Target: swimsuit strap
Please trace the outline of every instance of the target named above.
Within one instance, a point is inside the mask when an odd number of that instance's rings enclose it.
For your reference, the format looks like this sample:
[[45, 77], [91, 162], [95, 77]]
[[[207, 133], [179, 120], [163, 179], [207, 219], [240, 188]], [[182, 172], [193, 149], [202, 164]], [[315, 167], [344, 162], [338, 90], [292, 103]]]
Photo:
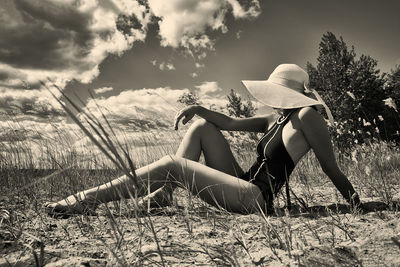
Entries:
[[286, 116], [283, 115], [279, 117], [276, 121], [276, 124], [280, 125], [286, 122], [287, 120], [297, 109], [293, 109], [295, 110], [291, 110]]

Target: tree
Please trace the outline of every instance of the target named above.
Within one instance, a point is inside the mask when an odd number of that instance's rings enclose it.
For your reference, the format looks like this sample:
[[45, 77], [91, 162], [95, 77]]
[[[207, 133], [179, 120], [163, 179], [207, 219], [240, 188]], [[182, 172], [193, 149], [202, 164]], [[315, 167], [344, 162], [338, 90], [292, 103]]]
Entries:
[[[244, 104], [241, 97], [232, 88], [230, 92], [227, 96], [228, 100], [228, 104], [226, 106], [229, 115], [240, 118], [246, 117], [251, 117], [255, 115], [256, 109], [253, 105], [249, 98]], [[257, 134], [253, 132], [245, 132], [247, 133], [239, 132], [229, 132], [229, 135], [226, 136], [233, 149], [236, 153], [240, 153], [242, 151], [247, 147], [254, 147], [259, 138]]]
[[183, 94], [178, 97], [177, 102], [184, 103], [182, 104], [189, 105], [197, 105], [201, 104], [201, 102], [198, 97], [197, 94], [190, 92], [184, 92]]
[[390, 71], [392, 72], [387, 76], [387, 82], [385, 85], [385, 89], [390, 98], [392, 98], [394, 102], [394, 108], [396, 112], [400, 112], [399, 107], [400, 109], [400, 65], [396, 65], [395, 69]]
[[248, 99], [245, 104], [244, 102], [243, 104], [241, 96], [236, 93], [232, 88], [230, 92], [227, 96], [228, 100], [228, 105], [227, 103], [226, 107], [230, 116], [241, 117], [251, 117], [255, 115], [256, 109], [253, 105], [251, 101]]
[[392, 70], [390, 74], [388, 74], [386, 83], [384, 88], [387, 93], [388, 98], [384, 99], [385, 108], [385, 119], [383, 122], [388, 131], [391, 135], [390, 138], [394, 140], [398, 143], [400, 143], [400, 65], [397, 65], [394, 70]]
[[362, 142], [375, 137], [386, 139], [389, 135], [385, 126], [380, 122], [385, 110], [384, 101], [388, 96], [384, 89], [385, 80], [384, 77], [377, 68], [377, 61], [369, 56], [362, 55], [357, 60], [354, 47], [348, 48], [342, 37], [338, 39], [332, 32], [327, 32], [322, 38], [319, 48], [319, 55], [317, 59], [317, 66], [315, 67], [310, 63], [307, 64], [307, 70], [310, 76], [310, 86], [320, 92], [327, 104], [331, 109], [337, 123], [335, 127], [336, 132], [332, 134], [342, 148], [346, 148], [350, 146], [355, 142]]

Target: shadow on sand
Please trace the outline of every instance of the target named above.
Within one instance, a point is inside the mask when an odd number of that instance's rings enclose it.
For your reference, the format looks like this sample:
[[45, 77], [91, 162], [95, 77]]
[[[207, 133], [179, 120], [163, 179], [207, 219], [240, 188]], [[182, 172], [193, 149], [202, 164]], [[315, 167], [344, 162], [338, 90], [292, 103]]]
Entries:
[[[375, 201], [363, 202], [361, 206], [357, 207], [357, 209], [351, 208], [350, 205], [337, 203], [328, 205], [320, 205], [312, 206], [305, 208], [299, 205], [296, 205], [291, 208], [289, 212], [290, 216], [318, 217], [324, 217], [329, 216], [332, 212], [344, 214], [349, 213], [359, 213], [364, 214], [372, 212], [383, 211], [396, 211], [400, 210], [400, 201], [399, 200], [395, 201], [392, 201], [390, 205], [380, 201]], [[285, 208], [281, 208], [276, 211], [277, 215], [275, 216], [285, 215]]]
[[[380, 201], [375, 201], [363, 202], [361, 207], [355, 209], [346, 204], [339, 204], [339, 203], [327, 205], [318, 205], [305, 208], [299, 205], [293, 205], [289, 212], [284, 208], [280, 208], [276, 209], [276, 214], [270, 216], [278, 217], [287, 214], [296, 217], [308, 217], [312, 218], [321, 217], [326, 217], [333, 213], [346, 214], [353, 213], [366, 214], [371, 212], [384, 211], [396, 211], [400, 210], [400, 200], [394, 201], [389, 205]], [[133, 211], [123, 214], [123, 216], [129, 217], [164, 216], [173, 216], [185, 212], [185, 208], [182, 206], [173, 206], [175, 207], [154, 208], [147, 210], [143, 210], [135, 212]], [[209, 217], [210, 214], [217, 215], [225, 215], [229, 212], [207, 207], [199, 207], [194, 211], [189, 212], [201, 217]]]
[[[333, 213], [346, 214], [353, 213], [366, 214], [371, 212], [384, 211], [400, 211], [400, 200], [395, 201], [392, 201], [390, 205], [380, 201], [375, 201], [363, 202], [361, 207], [355, 209], [346, 204], [339, 204], [339, 203], [327, 205], [321, 205], [311, 206], [306, 208], [299, 205], [293, 205], [289, 212], [285, 207], [275, 209], [275, 214], [268, 216], [279, 217], [287, 214], [294, 217], [307, 217], [311, 218], [326, 217]], [[112, 216], [130, 218], [136, 217], [159, 216], [164, 216], [171, 217], [178, 214], [187, 213], [187, 215], [194, 215], [202, 217], [208, 217], [218, 215], [227, 215], [229, 212], [208, 207], [209, 206], [196, 207], [195, 210], [188, 210], [184, 207], [180, 205], [175, 205], [166, 207], [145, 209], [134, 211], [136, 210], [130, 210], [123, 212], [111, 212]], [[60, 219], [66, 219], [72, 216], [71, 214], [53, 214], [52, 217]], [[102, 213], [103, 216], [109, 216], [108, 212], [106, 213]], [[92, 215], [96, 216], [98, 213]]]

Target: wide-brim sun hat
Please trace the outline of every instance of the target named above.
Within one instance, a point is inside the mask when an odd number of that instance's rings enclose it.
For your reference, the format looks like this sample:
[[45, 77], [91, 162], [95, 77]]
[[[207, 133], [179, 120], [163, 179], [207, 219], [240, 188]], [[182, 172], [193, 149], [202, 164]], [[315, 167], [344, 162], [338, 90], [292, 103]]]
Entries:
[[[325, 109], [332, 126], [333, 124], [333, 118], [330, 110], [318, 93], [313, 89], [309, 88], [309, 77], [307, 72], [297, 65], [293, 64], [281, 64], [273, 71], [267, 80], [243, 80], [242, 82], [252, 96], [265, 105], [275, 108], [292, 109], [310, 106], [322, 105]], [[306, 96], [305, 93], [312, 93], [315, 95], [316, 99]]]

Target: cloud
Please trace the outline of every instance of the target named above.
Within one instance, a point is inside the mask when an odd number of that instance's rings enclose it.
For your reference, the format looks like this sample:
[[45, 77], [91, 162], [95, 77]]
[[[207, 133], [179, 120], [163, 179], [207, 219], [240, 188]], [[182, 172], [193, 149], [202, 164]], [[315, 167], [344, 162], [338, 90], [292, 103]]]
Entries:
[[166, 70], [175, 70], [175, 66], [171, 63], [169, 62], [161, 62], [159, 65], [156, 60], [152, 60], [152, 61], [149, 62], [154, 66], [157, 66], [158, 64], [158, 68], [163, 71]]
[[98, 88], [93, 90], [95, 94], [102, 94], [106, 92], [109, 92], [115, 89], [111, 87], [104, 87], [102, 88]]
[[242, 30], [240, 30], [236, 32], [236, 38], [239, 39], [240, 39], [242, 34]]
[[[258, 16], [260, 8], [257, 0], [240, 1], [234, 0], [173, 0], [169, 1], [159, 0], [140, 1], [124, 0], [64, 0], [3, 0], [0, 10], [0, 87], [19, 89], [23, 88], [40, 89], [40, 81], [49, 78], [60, 87], [64, 88], [67, 83], [73, 79], [87, 84], [99, 75], [99, 64], [110, 54], [121, 55], [127, 50], [131, 48], [136, 41], [144, 41], [147, 33], [147, 28], [150, 23], [158, 23], [161, 40], [161, 45], [177, 48], [183, 48], [194, 57], [200, 60], [206, 56], [207, 51], [214, 50], [215, 41], [206, 34], [208, 30], [219, 30], [224, 33], [228, 30], [225, 20], [226, 15], [231, 12], [236, 19], [245, 19]], [[175, 67], [170, 63], [165, 63], [159, 67], [171, 71]], [[155, 21], [153, 16], [159, 17]]]
[[185, 92], [189, 92], [189, 89], [172, 89], [167, 87], [167, 88], [146, 89], [132, 90], [126, 90], [117, 95], [108, 97], [102, 97], [95, 100], [89, 100], [85, 108], [90, 110], [95, 114], [99, 114], [97, 110], [97, 105], [107, 113], [107, 117], [113, 122], [123, 126], [127, 126], [127, 130], [135, 131], [147, 129], [165, 128], [169, 128], [172, 124], [175, 114], [180, 107], [177, 102], [178, 97]]
[[[47, 91], [43, 90], [43, 80], [49, 88], [53, 83], [62, 89], [71, 81], [76, 80], [83, 83], [89, 83], [100, 74], [99, 66], [109, 54], [121, 55], [136, 43], [146, 39], [148, 24], [158, 23], [161, 45], [184, 50], [198, 60], [204, 59], [208, 51], [214, 50], [215, 40], [208, 35], [212, 31], [228, 32], [228, 27], [225, 20], [228, 13], [232, 13], [235, 19], [246, 19], [258, 16], [259, 4], [256, 0], [239, 1], [233, 0], [152, 0], [146, 1], [118, 0], [3, 0], [0, 9], [0, 114], [13, 114], [20, 120], [36, 121], [40, 122], [53, 118], [57, 121], [65, 119], [64, 114]], [[171, 118], [170, 114], [175, 113], [175, 109], [168, 109], [163, 98], [168, 98], [172, 105], [176, 105], [177, 94], [183, 93], [185, 89], [181, 90], [165, 88], [143, 89], [148, 94], [158, 94], [158, 101], [153, 97], [147, 105], [142, 101], [149, 98], [140, 90], [128, 90], [126, 96], [122, 93], [114, 98], [99, 98], [99, 102], [103, 101], [106, 107], [117, 114], [114, 118], [124, 124], [135, 122], [137, 126], [144, 125], [151, 127], [164, 127]], [[158, 62], [154, 60], [150, 63], [162, 70], [175, 70], [175, 66], [170, 62]], [[204, 84], [198, 88], [208, 102], [212, 99], [208, 94], [213, 92], [210, 84], [208, 90]], [[113, 89], [109, 87], [94, 89], [98, 95]], [[195, 68], [203, 68], [204, 64], [197, 63]], [[124, 102], [123, 98], [132, 99], [132, 103]], [[198, 73], [194, 72], [190, 76], [197, 77]], [[139, 94], [142, 100], [136, 98]], [[94, 104], [89, 101], [88, 106]]]
[[195, 65], [196, 68], [204, 68], [205, 66], [206, 65], [196, 62]]
[[[148, 89], [149, 88], [140, 89], [132, 89], [123, 91], [117, 95], [106, 97], [101, 97], [97, 99], [90, 99], [85, 108], [90, 110], [91, 112], [99, 117], [101, 116], [96, 106], [100, 106], [102, 111], [106, 113], [106, 117], [118, 128], [129, 132], [138, 131], [143, 131], [155, 129], [169, 129], [172, 125], [176, 112], [184, 106], [176, 101], [182, 94], [191, 92], [187, 89], [172, 89], [168, 87], [162, 88]], [[202, 103], [207, 107], [213, 106], [216, 107], [224, 107], [227, 102], [222, 90], [216, 81], [205, 82], [195, 87], [194, 93], [199, 96]]]
[[175, 66], [171, 63], [162, 62], [159, 66], [160, 70], [175, 70]]
[[205, 96], [216, 95], [222, 92], [222, 89], [219, 87], [217, 82], [213, 81], [211, 82], [204, 82], [196, 87], [200, 97]]
[[195, 89], [196, 94], [198, 94], [203, 106], [213, 109], [220, 110], [225, 107], [228, 102], [223, 92], [222, 88], [220, 88], [217, 82], [213, 81], [209, 82], [209, 81], [205, 82], [204, 82], [199, 85], [195, 86], [196, 90]]
[[233, 11], [232, 12], [235, 18], [253, 18], [259, 16], [261, 12], [260, 8], [259, 1], [256, 0], [244, 1], [244, 5], [242, 5], [236, 0], [227, 0], [232, 7]]
[[22, 119], [27, 116], [30, 118], [27, 120], [49, 120], [47, 119], [58, 120], [63, 119], [66, 115], [55, 99], [51, 96], [49, 92], [45, 91], [35, 90], [14, 90], [10, 89], [0, 88], [0, 114], [5, 115], [12, 115], [14, 120], [18, 117]]
[[[261, 9], [257, 0], [242, 1], [234, 0], [173, 0], [169, 1], [159, 0], [140, 1], [124, 0], [104, 0], [100, 1], [90, 0], [3, 0], [0, 9], [0, 86], [10, 88], [29, 88], [36, 89], [40, 88], [39, 80], [44, 80], [48, 77], [61, 88], [74, 79], [84, 83], [89, 83], [99, 75], [99, 64], [110, 54], [120, 55], [125, 51], [131, 48], [135, 41], [144, 41], [149, 23], [158, 23], [162, 46], [182, 47], [190, 54], [199, 59], [205, 58], [207, 52], [214, 49], [214, 41], [205, 33], [209, 30], [219, 30], [224, 33], [228, 30], [225, 20], [226, 15], [231, 12], [236, 19], [245, 19], [258, 16]], [[175, 69], [171, 63], [165, 63], [163, 69]], [[158, 17], [158, 20], [151, 19], [153, 15]]]
[[[134, 1], [123, 0], [103, 1], [84, 0], [80, 1], [72, 0], [63, 1], [53, 0], [3, 0], [0, 9], [0, 63], [0, 86], [12, 88], [24, 85], [21, 81], [34, 88], [40, 87], [38, 81], [50, 77], [59, 87], [64, 87], [67, 82], [73, 79], [87, 83], [99, 74], [98, 66], [108, 54], [120, 55], [132, 46], [135, 41], [143, 41], [146, 35], [146, 26], [150, 21], [148, 12], [145, 6], [141, 5]], [[137, 19], [137, 25], [129, 25], [122, 20], [118, 25], [116, 21], [123, 15], [128, 15]], [[129, 31], [124, 33], [116, 27]]]
[[205, 54], [204, 50], [214, 50], [214, 41], [209, 38], [205, 33], [207, 29], [215, 30], [219, 30], [223, 33], [227, 32], [228, 28], [225, 22], [225, 17], [230, 10], [235, 18], [242, 19], [257, 17], [260, 13], [260, 6], [257, 0], [244, 1], [246, 4], [241, 4], [236, 0], [222, 0], [218, 1], [212, 0], [173, 0], [169, 1], [161, 0], [149, 0], [148, 3], [150, 8], [154, 15], [160, 18], [158, 22], [159, 28], [159, 34], [161, 37], [161, 45], [175, 47], [173, 48], [184, 47], [191, 54], [196, 57], [199, 52], [200, 59], [204, 58]]

